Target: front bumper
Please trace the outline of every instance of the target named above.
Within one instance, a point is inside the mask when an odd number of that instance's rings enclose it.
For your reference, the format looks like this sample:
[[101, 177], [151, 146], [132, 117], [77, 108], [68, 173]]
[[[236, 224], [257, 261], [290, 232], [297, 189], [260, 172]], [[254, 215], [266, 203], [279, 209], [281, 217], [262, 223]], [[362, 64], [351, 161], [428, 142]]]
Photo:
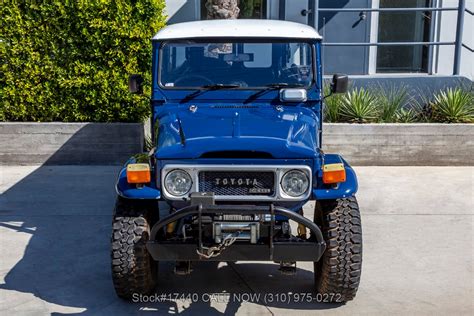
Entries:
[[[152, 228], [147, 248], [154, 260], [161, 261], [240, 261], [319, 261], [326, 248], [323, 236], [318, 226], [310, 220], [299, 214], [283, 207], [271, 205], [267, 206], [243, 205], [210, 205], [204, 206], [200, 204], [185, 207], [173, 213], [156, 223]], [[270, 237], [267, 243], [251, 244], [244, 242], [236, 242], [217, 257], [207, 259], [198, 255], [196, 250], [202, 247], [202, 216], [208, 214], [224, 215], [233, 214], [246, 214], [271, 215], [270, 236], [274, 236], [275, 215], [282, 216], [303, 225], [311, 231], [311, 238], [306, 240], [299, 239], [279, 240]], [[199, 224], [199, 237], [197, 242], [157, 240], [158, 234], [165, 226], [189, 216], [197, 216]]]

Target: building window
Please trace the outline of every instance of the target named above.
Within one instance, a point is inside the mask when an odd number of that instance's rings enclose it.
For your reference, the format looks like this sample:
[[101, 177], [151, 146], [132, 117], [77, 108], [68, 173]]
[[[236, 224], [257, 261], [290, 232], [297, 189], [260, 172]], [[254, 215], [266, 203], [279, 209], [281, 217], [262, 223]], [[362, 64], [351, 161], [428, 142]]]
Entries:
[[[378, 42], [430, 42], [431, 12], [416, 11], [418, 12], [381, 12], [379, 15]], [[404, 73], [419, 72], [428, 73], [429, 46], [413, 45], [411, 46], [379, 46], [377, 49], [377, 73]], [[430, 7], [430, 0], [380, 0], [380, 8], [405, 8]]]
[[266, 11], [267, 5], [267, 0], [201, 0], [201, 20], [224, 18], [253, 19], [266, 19], [267, 15]]

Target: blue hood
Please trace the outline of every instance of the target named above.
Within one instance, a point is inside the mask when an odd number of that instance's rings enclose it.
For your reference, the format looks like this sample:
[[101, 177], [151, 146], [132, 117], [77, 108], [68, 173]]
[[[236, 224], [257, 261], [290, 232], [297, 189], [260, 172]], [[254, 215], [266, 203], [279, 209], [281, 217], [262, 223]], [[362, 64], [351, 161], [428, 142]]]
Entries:
[[221, 106], [200, 105], [195, 112], [190, 111], [188, 106], [167, 106], [161, 109], [158, 117], [159, 121], [158, 140], [156, 155], [157, 159], [185, 159], [198, 158], [208, 152], [237, 151], [254, 151], [267, 153], [276, 158], [313, 158], [317, 155], [319, 147], [317, 133], [319, 124], [317, 114], [308, 108], [287, 106], [280, 111], [272, 106], [244, 106], [226, 104]]

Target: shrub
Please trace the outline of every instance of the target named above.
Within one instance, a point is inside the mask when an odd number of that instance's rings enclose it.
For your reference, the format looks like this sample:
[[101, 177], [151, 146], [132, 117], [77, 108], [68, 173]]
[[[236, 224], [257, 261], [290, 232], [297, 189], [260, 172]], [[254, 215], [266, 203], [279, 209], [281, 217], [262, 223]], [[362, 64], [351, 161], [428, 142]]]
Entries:
[[0, 6], [0, 14], [2, 18], [0, 24], [0, 120], [21, 121], [142, 121], [148, 114], [148, 101], [143, 97], [129, 94], [127, 90], [127, 78], [130, 73], [139, 73], [144, 75], [145, 83], [150, 83], [151, 53], [150, 37], [164, 25], [163, 9], [165, 0], [92, 0], [88, 1], [13, 2]]
[[435, 121], [453, 123], [474, 123], [474, 93], [458, 87], [454, 89], [450, 88], [444, 91], [441, 91], [436, 95], [431, 103], [432, 111], [432, 116]]
[[360, 123], [366, 123], [373, 122], [377, 121], [380, 113], [379, 109], [377, 105], [377, 99], [376, 95], [369, 91], [363, 88], [358, 88], [349, 92], [342, 97], [341, 103], [340, 114], [342, 121]]

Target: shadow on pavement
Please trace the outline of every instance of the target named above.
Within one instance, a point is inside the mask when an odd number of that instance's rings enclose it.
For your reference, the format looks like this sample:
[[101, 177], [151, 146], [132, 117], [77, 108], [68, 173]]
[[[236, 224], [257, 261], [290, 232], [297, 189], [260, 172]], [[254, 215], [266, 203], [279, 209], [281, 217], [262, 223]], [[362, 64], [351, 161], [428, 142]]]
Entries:
[[[0, 227], [3, 251], [1, 257], [17, 263], [4, 276], [4, 283], [0, 285], [3, 312], [33, 311], [40, 314], [80, 313], [103, 313], [126, 314], [150, 311], [175, 314], [234, 315], [243, 303], [231, 298], [236, 294], [261, 294], [260, 300], [252, 300], [245, 308], [255, 309], [255, 313], [262, 313], [268, 306], [298, 310], [308, 310], [334, 308], [339, 305], [291, 301], [290, 303], [275, 298], [271, 302], [263, 297], [265, 294], [310, 293], [313, 285], [313, 273], [299, 268], [297, 276], [279, 275], [276, 264], [266, 263], [237, 263], [216, 265], [218, 263], [197, 263], [192, 274], [188, 276], [174, 276], [172, 263], [161, 263], [159, 285], [156, 290], [157, 294], [170, 294], [159, 303], [128, 303], [116, 297], [111, 280], [109, 255], [112, 211], [115, 197], [114, 184], [119, 166], [52, 166], [45, 164], [28, 175], [0, 195]], [[173, 300], [176, 296], [180, 298], [197, 293], [198, 300], [190, 296], [191, 301]], [[218, 294], [219, 301], [207, 299], [207, 294]], [[33, 294], [39, 300], [17, 292]], [[230, 295], [227, 303], [225, 295]]]

